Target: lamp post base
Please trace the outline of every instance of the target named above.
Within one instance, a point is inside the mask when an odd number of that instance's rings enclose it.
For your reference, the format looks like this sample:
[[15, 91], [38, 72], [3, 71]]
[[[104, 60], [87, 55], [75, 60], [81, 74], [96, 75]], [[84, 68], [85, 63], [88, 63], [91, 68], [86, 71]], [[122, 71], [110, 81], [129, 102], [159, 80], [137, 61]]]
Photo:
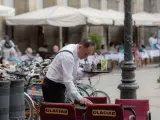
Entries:
[[123, 99], [137, 99], [137, 96], [136, 91], [139, 87], [137, 83], [121, 83], [118, 87], [119, 90], [120, 88], [120, 98]]
[[139, 87], [137, 83], [134, 81], [136, 81], [135, 79], [135, 75], [134, 70], [135, 72], [136, 67], [133, 62], [126, 62], [126, 64], [125, 62], [121, 68], [122, 68], [122, 83], [118, 85], [118, 89], [120, 90], [120, 98], [123, 99], [136, 99], [137, 97], [136, 91]]

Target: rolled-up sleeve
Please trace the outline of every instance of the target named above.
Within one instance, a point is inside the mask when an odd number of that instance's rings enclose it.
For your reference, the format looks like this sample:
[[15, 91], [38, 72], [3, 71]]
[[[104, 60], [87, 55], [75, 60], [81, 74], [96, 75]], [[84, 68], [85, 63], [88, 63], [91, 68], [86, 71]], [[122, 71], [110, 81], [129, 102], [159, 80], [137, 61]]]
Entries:
[[62, 60], [62, 66], [63, 74], [62, 72], [63, 76], [63, 81], [66, 87], [67, 91], [72, 97], [78, 101], [79, 101], [83, 98], [79, 93], [76, 88], [73, 82], [73, 78], [74, 79], [72, 74], [73, 72], [74, 64], [74, 60], [73, 56], [69, 54], [69, 55], [67, 54], [66, 56], [66, 53]]

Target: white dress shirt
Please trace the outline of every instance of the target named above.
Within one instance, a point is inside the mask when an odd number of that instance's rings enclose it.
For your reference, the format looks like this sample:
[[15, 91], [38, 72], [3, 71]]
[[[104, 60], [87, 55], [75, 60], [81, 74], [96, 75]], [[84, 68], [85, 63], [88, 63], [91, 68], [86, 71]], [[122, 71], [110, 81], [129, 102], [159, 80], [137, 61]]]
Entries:
[[156, 39], [152, 37], [150, 37], [149, 40], [149, 42], [151, 49], [155, 49], [155, 46], [157, 42], [157, 39]]
[[71, 44], [66, 46], [61, 50], [68, 50], [74, 54], [72, 55], [71, 53], [67, 52], [62, 52], [58, 53], [50, 65], [46, 75], [47, 78], [57, 83], [59, 83], [64, 84], [67, 90], [67, 91], [72, 98], [77, 100], [80, 101], [83, 97], [80, 95], [75, 86], [74, 83], [77, 79], [77, 77], [79, 77], [83, 76], [83, 73], [79, 67], [79, 60], [80, 60], [77, 54], [77, 45], [75, 44]]

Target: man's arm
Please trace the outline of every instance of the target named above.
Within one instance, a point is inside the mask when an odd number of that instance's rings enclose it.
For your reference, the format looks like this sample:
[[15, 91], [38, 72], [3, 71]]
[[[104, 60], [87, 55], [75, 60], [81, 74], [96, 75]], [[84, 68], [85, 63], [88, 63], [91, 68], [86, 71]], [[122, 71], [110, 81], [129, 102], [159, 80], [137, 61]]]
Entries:
[[73, 56], [68, 53], [66, 56], [66, 52], [64, 57], [63, 55], [62, 64], [63, 74], [62, 72], [63, 76], [63, 80], [67, 90], [72, 97], [78, 101], [81, 101], [83, 98], [78, 92], [73, 82], [73, 78], [74, 79], [72, 74], [73, 72], [74, 65], [74, 61]]
[[83, 68], [79, 67], [77, 67], [77, 75], [76, 80], [81, 80], [82, 78], [87, 76], [88, 75], [83, 72]]

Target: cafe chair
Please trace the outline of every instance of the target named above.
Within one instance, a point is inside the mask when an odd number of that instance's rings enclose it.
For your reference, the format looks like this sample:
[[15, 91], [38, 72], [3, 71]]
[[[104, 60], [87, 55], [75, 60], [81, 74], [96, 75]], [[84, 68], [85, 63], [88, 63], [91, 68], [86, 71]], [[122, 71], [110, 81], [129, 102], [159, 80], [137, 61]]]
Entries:
[[[93, 102], [95, 104], [105, 104], [106, 103], [107, 105], [107, 97], [84, 97], [86, 98]], [[78, 104], [80, 103], [76, 101], [73, 103]]]
[[75, 108], [74, 104], [64, 103], [53, 103], [43, 102], [41, 103], [40, 112], [40, 120], [76, 120]]
[[[86, 109], [86, 112], [83, 114], [85, 114], [83, 118], [81, 119], [84, 120], [124, 120], [123, 113], [124, 110], [122, 105], [118, 104], [90, 104], [92, 105], [88, 105]], [[136, 119], [135, 115], [130, 115], [128, 118], [128, 120], [136, 120]]]
[[[93, 102], [95, 104], [107, 104], [107, 97], [84, 97], [86, 98]], [[81, 120], [82, 118], [82, 116], [84, 112], [84, 110], [78, 109], [76, 109], [76, 120]], [[79, 104], [76, 100], [75, 103], [75, 104]]]
[[95, 104], [105, 104], [106, 103], [107, 105], [107, 97], [84, 97], [86, 98], [93, 102]]
[[[130, 99], [116, 99], [115, 102], [115, 104], [120, 104], [124, 105], [135, 106], [133, 109], [136, 113], [136, 119], [139, 120], [151, 120], [151, 114], [149, 110], [149, 100], [145, 99], [144, 100]], [[129, 120], [127, 119], [130, 114], [132, 114], [128, 111], [124, 111], [124, 114], [125, 120]]]

